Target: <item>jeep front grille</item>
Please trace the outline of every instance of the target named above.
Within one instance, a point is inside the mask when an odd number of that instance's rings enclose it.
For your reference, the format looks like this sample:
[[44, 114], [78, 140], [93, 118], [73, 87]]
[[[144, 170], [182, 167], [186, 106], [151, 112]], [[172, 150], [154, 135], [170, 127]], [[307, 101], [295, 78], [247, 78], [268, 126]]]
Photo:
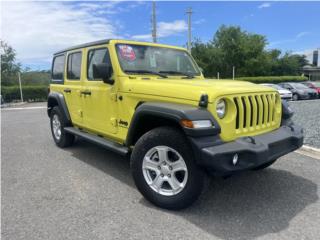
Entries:
[[280, 100], [276, 93], [266, 93], [264, 94], [257, 94], [242, 96], [237, 96], [233, 98], [234, 103], [236, 107], [236, 117], [235, 124], [236, 132], [239, 133], [250, 131], [254, 131], [258, 129], [266, 128], [274, 126], [275, 120], [276, 102]]

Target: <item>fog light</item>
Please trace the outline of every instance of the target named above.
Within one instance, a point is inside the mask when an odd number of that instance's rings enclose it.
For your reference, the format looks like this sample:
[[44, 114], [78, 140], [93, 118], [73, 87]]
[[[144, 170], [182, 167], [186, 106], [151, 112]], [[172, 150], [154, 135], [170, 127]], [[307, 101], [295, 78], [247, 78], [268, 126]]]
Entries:
[[236, 165], [238, 161], [238, 154], [235, 154], [233, 157], [232, 163], [234, 164], [232, 165]]

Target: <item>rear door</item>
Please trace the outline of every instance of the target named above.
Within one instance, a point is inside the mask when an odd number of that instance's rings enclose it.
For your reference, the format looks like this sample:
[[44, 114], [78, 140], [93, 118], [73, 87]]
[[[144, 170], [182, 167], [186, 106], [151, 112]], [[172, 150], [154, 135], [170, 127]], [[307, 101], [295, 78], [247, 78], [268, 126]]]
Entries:
[[82, 100], [81, 97], [83, 72], [82, 67], [83, 59], [83, 50], [77, 50], [70, 52], [69, 51], [67, 55], [66, 66], [66, 74], [63, 92], [65, 97], [68, 108], [73, 124], [76, 125], [82, 126], [83, 122]]

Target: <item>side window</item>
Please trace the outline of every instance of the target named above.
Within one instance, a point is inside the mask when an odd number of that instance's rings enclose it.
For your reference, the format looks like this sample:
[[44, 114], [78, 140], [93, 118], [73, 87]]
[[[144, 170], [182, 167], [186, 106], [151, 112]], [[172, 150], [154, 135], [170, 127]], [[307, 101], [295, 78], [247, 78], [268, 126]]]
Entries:
[[109, 52], [107, 48], [101, 48], [97, 49], [89, 50], [88, 54], [88, 58], [87, 75], [88, 80], [97, 80], [99, 79], [94, 79], [93, 74], [93, 66], [94, 64], [107, 63], [111, 66], [111, 62]]
[[54, 57], [53, 61], [52, 70], [52, 82], [63, 82], [63, 75], [64, 71], [65, 57], [64, 55], [62, 55]]
[[81, 72], [81, 65], [82, 53], [80, 52], [75, 52], [77, 53], [72, 53], [68, 55], [67, 73], [67, 79], [74, 80], [80, 80]]

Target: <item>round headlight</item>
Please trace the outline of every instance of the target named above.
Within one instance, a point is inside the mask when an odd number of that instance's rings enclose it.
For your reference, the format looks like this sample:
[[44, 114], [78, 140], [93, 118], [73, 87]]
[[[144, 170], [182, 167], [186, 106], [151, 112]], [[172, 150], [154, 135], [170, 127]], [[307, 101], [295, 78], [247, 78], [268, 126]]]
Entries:
[[226, 104], [225, 100], [221, 99], [220, 99], [217, 104], [216, 107], [216, 111], [219, 118], [221, 119], [225, 116], [226, 112]]

